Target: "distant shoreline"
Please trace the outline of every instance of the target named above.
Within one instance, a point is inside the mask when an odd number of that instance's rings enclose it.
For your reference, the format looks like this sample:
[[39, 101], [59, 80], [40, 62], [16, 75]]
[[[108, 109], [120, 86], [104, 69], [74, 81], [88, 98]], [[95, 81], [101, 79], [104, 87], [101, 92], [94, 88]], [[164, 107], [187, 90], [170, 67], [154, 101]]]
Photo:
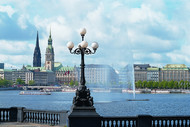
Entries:
[[4, 91], [13, 90], [22, 90], [22, 88], [10, 87], [6, 87], [8, 88], [0, 88], [0, 91]]
[[[190, 94], [190, 90], [178, 89], [151, 89], [153, 90], [149, 89], [135, 89], [135, 93], [144, 93], [159, 94], [166, 94], [175, 93], [179, 93]], [[133, 93], [133, 90], [127, 90], [124, 92]]]

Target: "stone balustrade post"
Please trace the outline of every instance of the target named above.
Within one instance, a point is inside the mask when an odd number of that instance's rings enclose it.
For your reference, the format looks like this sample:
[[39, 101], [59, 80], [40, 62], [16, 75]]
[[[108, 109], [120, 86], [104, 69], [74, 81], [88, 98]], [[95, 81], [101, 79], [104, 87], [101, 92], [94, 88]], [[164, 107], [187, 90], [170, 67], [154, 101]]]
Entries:
[[152, 125], [152, 116], [148, 115], [139, 115], [138, 118], [137, 123], [137, 127], [151, 127]]
[[94, 107], [74, 107], [71, 111], [68, 117], [69, 122], [68, 125], [69, 123], [68, 127], [101, 127], [101, 116], [96, 112]]
[[10, 122], [17, 122], [17, 107], [11, 107], [10, 110], [10, 115], [9, 113], [10, 117], [9, 115], [10, 119]]
[[23, 122], [24, 120], [24, 111], [22, 111], [26, 108], [22, 107], [17, 107], [17, 122]]
[[60, 121], [59, 125], [66, 125], [67, 124], [68, 116], [68, 111], [61, 111], [60, 114]]

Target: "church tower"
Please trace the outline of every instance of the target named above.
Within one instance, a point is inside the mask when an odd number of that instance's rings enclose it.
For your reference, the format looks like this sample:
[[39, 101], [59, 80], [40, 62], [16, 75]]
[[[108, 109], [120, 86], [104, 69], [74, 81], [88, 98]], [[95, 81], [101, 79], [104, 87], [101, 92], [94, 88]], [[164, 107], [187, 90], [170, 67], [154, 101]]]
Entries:
[[51, 31], [50, 29], [50, 33], [48, 41], [48, 45], [46, 49], [45, 60], [45, 69], [48, 70], [54, 71], [54, 50], [52, 44]]
[[38, 31], [37, 32], [36, 45], [34, 52], [33, 59], [33, 67], [41, 67], [41, 54], [39, 44]]

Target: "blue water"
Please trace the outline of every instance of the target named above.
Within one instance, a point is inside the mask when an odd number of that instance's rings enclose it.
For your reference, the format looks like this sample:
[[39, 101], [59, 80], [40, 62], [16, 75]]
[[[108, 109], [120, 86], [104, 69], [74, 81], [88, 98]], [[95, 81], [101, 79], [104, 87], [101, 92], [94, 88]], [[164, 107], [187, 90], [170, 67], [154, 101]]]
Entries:
[[[126, 99], [132, 99], [133, 95], [132, 94], [124, 93], [92, 93], [91, 96], [93, 96], [95, 104], [94, 105], [98, 113], [103, 116], [135, 116], [141, 114], [143, 114], [157, 116], [185, 115], [190, 115], [190, 94], [136, 94], [136, 99], [149, 99], [149, 101], [126, 101]], [[52, 95], [19, 95], [19, 91], [0, 91], [0, 108], [17, 107], [25, 107], [29, 109], [50, 110], [70, 110], [72, 103], [73, 98], [75, 95], [75, 93], [56, 92], [52, 92]]]

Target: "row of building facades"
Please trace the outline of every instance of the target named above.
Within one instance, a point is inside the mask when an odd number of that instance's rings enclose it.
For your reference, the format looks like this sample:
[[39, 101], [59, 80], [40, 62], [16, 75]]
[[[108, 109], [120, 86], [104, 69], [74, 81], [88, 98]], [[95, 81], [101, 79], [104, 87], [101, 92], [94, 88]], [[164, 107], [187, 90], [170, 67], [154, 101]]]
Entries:
[[[72, 81], [75, 81], [80, 82], [80, 67], [67, 67], [69, 66], [64, 67], [61, 63], [55, 61], [54, 66], [54, 71], [47, 70], [43, 67], [37, 68], [38, 67], [25, 66], [24, 65], [22, 69], [5, 69], [1, 68], [0, 71], [0, 78], [10, 80], [14, 82], [19, 78], [20, 78], [25, 81], [26, 84], [28, 84], [30, 80], [34, 81], [36, 85], [43, 85], [64, 84], [68, 84]], [[140, 81], [138, 80], [145, 81], [172, 81], [170, 80], [179, 81], [190, 81], [190, 68], [183, 64], [168, 64], [162, 68], [154, 67], [152, 67], [148, 64], [134, 64], [134, 76], [135, 82]], [[117, 71], [109, 65], [104, 65], [90, 64], [85, 66], [85, 76], [87, 84], [112, 84], [127, 83], [130, 81], [130, 77], [128, 76], [132, 75], [132, 70], [126, 67]]]
[[[35, 83], [35, 85], [47, 85], [64, 84], [68, 84], [72, 81], [75, 81], [80, 82], [80, 67], [75, 67], [77, 66], [71, 67], [62, 67], [64, 66], [60, 63], [56, 62], [54, 67], [55, 71], [45, 70], [43, 67], [39, 68], [29, 66], [23, 66], [22, 69], [0, 69], [0, 78], [3, 79], [9, 80], [15, 82], [19, 78], [26, 82], [25, 83], [25, 84], [29, 84], [29, 81], [34, 81]], [[111, 66], [107, 65], [101, 65], [89, 64], [91, 65], [86, 65], [85, 72], [86, 83], [89, 84], [111, 84], [118, 83], [118, 75], [114, 69]]]
[[[183, 64], [169, 64], [163, 67], [164, 68], [153, 67], [148, 64], [140, 64], [128, 65], [116, 71], [114, 68], [108, 65], [90, 64], [85, 65], [85, 76], [87, 84], [127, 84], [133, 80], [137, 81], [141, 80], [142, 81], [172, 81], [170, 80], [179, 81], [183, 80], [186, 81], [190, 81], [190, 68]], [[25, 81], [25, 84], [29, 84], [29, 81], [34, 81], [36, 85], [45, 85], [64, 84], [68, 84], [72, 81], [76, 81], [80, 83], [80, 67], [75, 66], [73, 67], [64, 66], [59, 62], [54, 62], [54, 49], [52, 44], [51, 31], [48, 39], [48, 43], [45, 54], [45, 62], [44, 66], [41, 66], [41, 53], [39, 45], [39, 41], [38, 32], [37, 35], [36, 42], [36, 46], [34, 50], [33, 59], [33, 66], [28, 65], [26, 66], [23, 65], [22, 69], [4, 69], [4, 63], [0, 63], [0, 78], [3, 79], [10, 80], [14, 82], [19, 78]], [[134, 76], [133, 74], [134, 71]]]
[[148, 64], [135, 64], [134, 67], [135, 77], [135, 81], [140, 81], [138, 80], [145, 81], [172, 81], [170, 80], [177, 81], [182, 81], [180, 80], [186, 81], [190, 81], [190, 68], [188, 67], [184, 64], [168, 64], [165, 66], [161, 68], [157, 67], [152, 67]]

